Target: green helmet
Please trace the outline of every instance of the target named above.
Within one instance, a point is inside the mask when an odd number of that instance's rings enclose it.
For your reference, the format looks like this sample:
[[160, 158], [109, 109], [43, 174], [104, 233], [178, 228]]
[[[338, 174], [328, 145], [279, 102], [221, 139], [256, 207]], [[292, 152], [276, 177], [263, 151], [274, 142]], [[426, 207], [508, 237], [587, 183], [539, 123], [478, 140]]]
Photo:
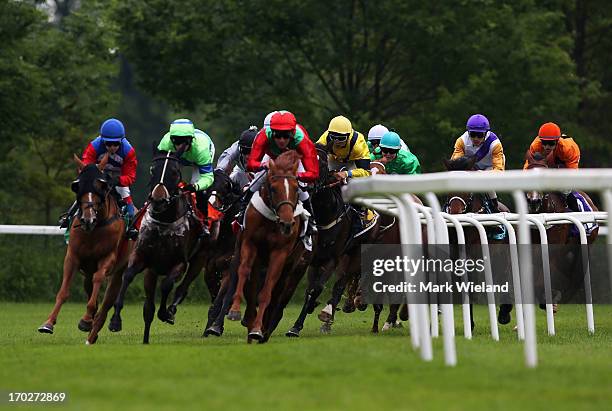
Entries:
[[381, 140], [380, 143], [380, 148], [386, 148], [399, 150], [401, 147], [401, 139], [399, 135], [395, 132], [388, 132], [383, 135]]
[[190, 120], [186, 119], [178, 119], [173, 122], [170, 126], [170, 136], [187, 137], [195, 137], [195, 129], [193, 124]]

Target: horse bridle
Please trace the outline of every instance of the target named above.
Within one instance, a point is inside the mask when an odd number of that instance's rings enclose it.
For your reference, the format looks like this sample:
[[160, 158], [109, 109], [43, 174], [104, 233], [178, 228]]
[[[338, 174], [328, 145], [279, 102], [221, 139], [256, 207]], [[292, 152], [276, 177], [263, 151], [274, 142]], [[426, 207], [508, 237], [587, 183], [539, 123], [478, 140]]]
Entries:
[[[290, 205], [292, 209], [292, 212], [294, 212], [297, 206], [297, 202], [292, 202], [287, 199], [280, 202], [274, 205], [270, 181], [266, 178], [266, 183], [267, 189], [270, 199], [270, 208], [273, 209], [274, 213], [278, 215], [278, 211], [280, 207], [286, 204]], [[274, 180], [278, 179], [297, 180], [297, 176], [291, 175], [274, 175], [269, 177], [269, 179]]]
[[[166, 156], [158, 157], [152, 159], [152, 163], [153, 162], [164, 160], [164, 164], [159, 182], [151, 189], [151, 193], [149, 195], [149, 200], [157, 202], [165, 202], [167, 207], [175, 200], [184, 193], [179, 192], [171, 195], [170, 192], [164, 183], [164, 179], [168, 163], [168, 160], [180, 161], [178, 157], [171, 156], [171, 152], [168, 152]], [[160, 185], [165, 189], [169, 197], [158, 200], [154, 200], [151, 196], [153, 192], [158, 185]], [[179, 181], [183, 178], [179, 177]], [[180, 169], [179, 174], [181, 177]]]
[[453, 200], [457, 200], [461, 202], [463, 205], [463, 209], [462, 207], [461, 214], [463, 214], [467, 212], [467, 211], [471, 206], [473, 202], [473, 193], [470, 193], [467, 199], [467, 201], [462, 198], [463, 197], [457, 196], [453, 196], [449, 198], [444, 207], [447, 212], [450, 208], [450, 205]]

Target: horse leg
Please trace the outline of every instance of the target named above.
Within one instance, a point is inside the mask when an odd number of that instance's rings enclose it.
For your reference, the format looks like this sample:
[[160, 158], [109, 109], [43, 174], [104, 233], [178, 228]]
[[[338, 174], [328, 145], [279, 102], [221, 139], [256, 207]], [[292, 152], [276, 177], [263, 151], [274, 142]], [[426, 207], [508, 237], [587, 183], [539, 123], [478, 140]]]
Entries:
[[400, 304], [390, 304], [389, 307], [389, 313], [387, 319], [384, 324], [382, 328], [382, 332], [389, 330], [389, 329], [401, 326], [401, 324], [397, 325], [398, 312], [400, 308]]
[[161, 286], [161, 295], [160, 306], [157, 315], [160, 320], [169, 324], [174, 325], [174, 316], [169, 314], [166, 306], [168, 297], [173, 288], [174, 284], [180, 277], [184, 271], [186, 267], [186, 263], [180, 263], [173, 267], [168, 275], [163, 279]]
[[152, 321], [153, 321], [155, 312], [155, 295], [157, 280], [157, 274], [150, 269], [145, 272], [144, 279], [145, 300], [143, 308], [143, 318], [145, 325], [143, 339], [143, 344], [149, 344], [150, 329]]
[[138, 254], [134, 254], [130, 261], [126, 270], [123, 274], [122, 277], [121, 287], [117, 299], [114, 304], [114, 313], [109, 324], [109, 330], [112, 332], [116, 332], [121, 331], [122, 327], [121, 313], [124, 303], [125, 295], [128, 287], [136, 275], [145, 269], [144, 259]]
[[[175, 291], [173, 300], [172, 304], [168, 307], [167, 312], [171, 320], [174, 321], [174, 317], [177, 311], [177, 306], [182, 303], [188, 294], [188, 290], [193, 281], [196, 279], [200, 272], [204, 263], [203, 259], [197, 257], [189, 264], [189, 268], [183, 279]], [[214, 297], [212, 299], [214, 302]]]
[[508, 324], [511, 320], [511, 314], [510, 314], [513, 308], [513, 304], [500, 304], [500, 306], [498, 316], [498, 322], [503, 325]]
[[229, 314], [228, 319], [236, 321], [240, 319], [240, 305], [243, 298], [244, 290], [244, 286], [251, 272], [253, 264], [257, 254], [256, 247], [246, 238], [241, 245], [240, 254], [240, 264], [238, 270], [238, 283], [233, 298]]
[[306, 289], [304, 301], [301, 311], [293, 326], [284, 334], [288, 337], [299, 337], [300, 332], [303, 328], [304, 322], [311, 307], [314, 309], [314, 303], [323, 290], [323, 286], [320, 282], [320, 278], [319, 274], [321, 270], [319, 266], [311, 266], [308, 271], [308, 288]]
[[324, 323], [321, 327], [321, 332], [327, 333], [331, 331], [331, 327], [334, 318], [335, 310], [339, 302], [346, 287], [346, 285], [349, 279], [349, 274], [344, 271], [339, 271], [337, 274], [337, 279], [333, 286], [331, 299], [330, 297], [325, 308], [319, 313], [318, 318]]
[[39, 332], [52, 334], [57, 320], [58, 315], [62, 306], [68, 298], [70, 293], [70, 287], [74, 274], [79, 270], [79, 261], [73, 256], [69, 248], [64, 261], [62, 283], [59, 291], [56, 296], [56, 301], [54, 307], [47, 320], [38, 329]]
[[204, 336], [210, 335], [221, 336], [224, 329], [224, 319], [229, 310], [237, 285], [238, 280], [237, 267], [239, 263], [239, 258], [235, 255], [232, 259], [231, 264], [227, 272], [226, 283], [227, 287], [223, 294], [219, 294], [215, 300], [215, 305], [218, 305], [217, 315], [213, 319], [209, 318], [209, 323], [212, 319], [211, 325], [207, 327], [204, 333]]
[[86, 324], [86, 329], [81, 329], [84, 331], [91, 331], [94, 318], [96, 314], [98, 305], [98, 298], [101, 286], [107, 275], [112, 272], [112, 269], [116, 262], [116, 253], [114, 251], [98, 263], [98, 270], [93, 274], [92, 283], [93, 283], [92, 292], [87, 304], [87, 316], [92, 319]]
[[263, 286], [257, 297], [258, 305], [257, 313], [251, 329], [249, 330], [248, 337], [259, 341], [263, 340], [262, 325], [262, 320], [267, 308], [271, 301], [272, 292], [282, 273], [288, 254], [288, 252], [284, 249], [279, 250], [275, 250], [270, 253], [268, 268]]
[[119, 271], [113, 273], [109, 281], [104, 297], [101, 309], [95, 315], [91, 332], [90, 332], [86, 343], [90, 344], [94, 344], [97, 340], [99, 332], [103, 326], [107, 317], [108, 312], [114, 303], [121, 285], [121, 272]]
[[374, 318], [371, 331], [373, 333], [378, 333], [379, 331], [379, 323], [380, 315], [383, 309], [383, 305], [381, 304], [373, 304], [374, 314]]
[[282, 287], [278, 301], [279, 301], [278, 305], [271, 315], [269, 322], [265, 323], [264, 337], [266, 341], [277, 327], [284, 313], [284, 309], [290, 301], [307, 268], [307, 263], [299, 264], [299, 265], [282, 277], [286, 279], [283, 283]]
[[355, 303], [355, 297], [356, 297], [359, 285], [358, 277], [354, 277], [350, 282], [348, 286], [347, 298], [346, 298], [343, 306], [342, 311], [346, 313], [350, 313], [354, 312], [356, 308]]
[[[84, 332], [89, 332], [91, 329], [93, 319], [90, 315], [87, 309], [78, 324], [78, 329]], [[84, 276], [83, 283], [84, 289], [87, 295], [87, 299], [90, 300], [93, 290], [93, 285], [92, 276], [85, 274]], [[97, 312], [97, 306], [96, 309]]]
[[222, 275], [222, 279], [221, 284], [219, 290], [212, 303], [208, 310], [208, 317], [207, 322], [203, 336], [206, 337], [210, 334], [209, 330], [211, 326], [219, 316], [222, 310], [223, 304], [226, 296], [230, 287], [231, 278], [230, 277], [230, 270], [225, 270]]

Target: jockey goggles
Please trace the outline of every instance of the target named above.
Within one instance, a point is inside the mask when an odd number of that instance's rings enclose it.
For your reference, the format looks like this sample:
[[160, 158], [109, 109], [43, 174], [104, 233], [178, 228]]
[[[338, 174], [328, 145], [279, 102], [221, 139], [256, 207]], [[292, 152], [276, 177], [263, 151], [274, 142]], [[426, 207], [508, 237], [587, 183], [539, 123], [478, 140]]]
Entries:
[[115, 141], [105, 140], [104, 143], [104, 145], [108, 147], [111, 146], [118, 146], [122, 143], [119, 141]]
[[329, 132], [329, 138], [335, 142], [339, 143], [343, 143], [347, 141], [349, 136], [348, 134], [342, 134], [331, 132]]
[[292, 130], [272, 130], [272, 137], [275, 139], [291, 139], [294, 135], [295, 132]]
[[170, 136], [170, 138], [173, 144], [176, 145], [188, 144], [192, 142], [193, 138], [194, 137], [188, 136]]
[[544, 146], [551, 146], [553, 147], [557, 145], [557, 141], [555, 140], [541, 140], [541, 144]]
[[487, 133], [486, 131], [482, 132], [474, 131], [469, 131], [468, 133], [470, 138], [475, 139], [484, 139]]
[[394, 149], [388, 148], [384, 147], [386, 148], [381, 148], [381, 152], [384, 154], [397, 154], [399, 151], [399, 149]]

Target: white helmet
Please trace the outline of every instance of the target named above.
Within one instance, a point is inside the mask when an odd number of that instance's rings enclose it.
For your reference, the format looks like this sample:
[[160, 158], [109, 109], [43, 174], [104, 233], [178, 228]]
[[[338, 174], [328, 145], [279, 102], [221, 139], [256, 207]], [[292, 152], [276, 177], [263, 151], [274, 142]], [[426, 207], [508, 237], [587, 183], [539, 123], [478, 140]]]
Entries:
[[389, 130], [384, 126], [380, 124], [377, 124], [370, 129], [368, 133], [368, 139], [369, 141], [374, 140], [380, 140], [384, 134], [388, 132]]
[[263, 123], [263, 127], [270, 127], [271, 119], [274, 114], [279, 113], [283, 113], [288, 112], [285, 110], [277, 110], [270, 112], [265, 118]]

